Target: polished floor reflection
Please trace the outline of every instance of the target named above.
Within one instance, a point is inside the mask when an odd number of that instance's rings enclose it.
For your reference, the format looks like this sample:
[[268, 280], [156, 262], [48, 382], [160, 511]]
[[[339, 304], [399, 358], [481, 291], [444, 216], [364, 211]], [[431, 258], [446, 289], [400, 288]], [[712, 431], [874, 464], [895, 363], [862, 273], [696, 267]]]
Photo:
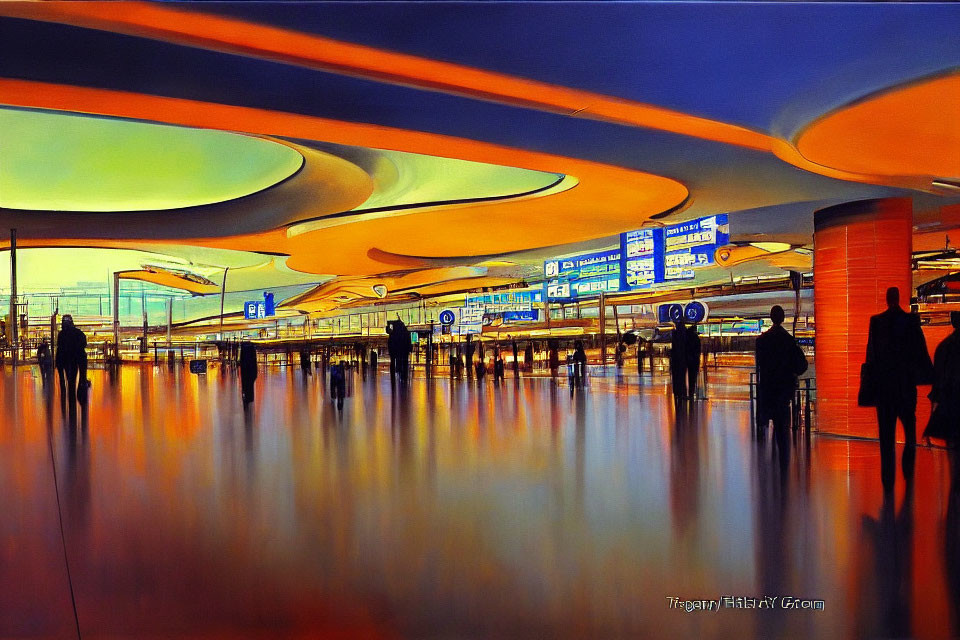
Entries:
[[[392, 389], [386, 375], [351, 381], [344, 410], [338, 414], [319, 378], [285, 370], [260, 374], [255, 405], [244, 414], [236, 376], [228, 370], [194, 376], [184, 370], [129, 366], [115, 374], [94, 370], [91, 407], [74, 425], [31, 368], [7, 369], [0, 381], [0, 637], [131, 637], [757, 637], [945, 637], [960, 632], [960, 501], [944, 450], [920, 448], [912, 484], [898, 476], [896, 493], [885, 500], [880, 487], [878, 444], [799, 434], [782, 458], [774, 440], [754, 441], [749, 426], [749, 405], [721, 373], [709, 391], [710, 398], [678, 413], [661, 380], [593, 379], [582, 392], [543, 378], [486, 382], [414, 379], [405, 393]], [[773, 608], [686, 612], [669, 600], [715, 600], [724, 596], [823, 599], [824, 610]]]

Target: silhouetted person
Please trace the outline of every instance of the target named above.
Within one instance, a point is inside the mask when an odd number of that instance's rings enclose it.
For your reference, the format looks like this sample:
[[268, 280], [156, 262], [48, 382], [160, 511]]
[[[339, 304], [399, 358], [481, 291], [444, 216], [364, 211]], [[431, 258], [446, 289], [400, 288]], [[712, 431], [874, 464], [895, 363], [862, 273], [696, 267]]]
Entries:
[[578, 340], [574, 342], [574, 352], [572, 360], [573, 370], [573, 384], [576, 386], [582, 386], [585, 381], [587, 359], [582, 341]]
[[685, 352], [688, 384], [687, 387], [687, 393], [691, 399], [696, 399], [698, 379], [700, 369], [701, 355], [701, 341], [697, 331], [696, 325], [692, 323], [686, 330]]
[[482, 381], [486, 374], [487, 368], [485, 362], [481, 359], [476, 363], [475, 370], [478, 381]]
[[881, 477], [885, 490], [892, 490], [895, 476], [895, 439], [897, 418], [901, 421], [904, 430], [905, 444], [902, 463], [905, 478], [911, 479], [915, 457], [917, 385], [932, 382], [933, 369], [918, 316], [900, 309], [898, 288], [890, 287], [886, 296], [888, 309], [870, 318], [866, 362], [870, 365], [876, 386], [877, 412], [881, 453]]
[[67, 314], [62, 317], [62, 326], [57, 338], [57, 345], [55, 357], [55, 362], [59, 377], [62, 398], [66, 397], [71, 416], [75, 413], [79, 388], [78, 384], [86, 385], [86, 370], [87, 366], [86, 343], [86, 336], [80, 329], [75, 326], [71, 315]]
[[346, 386], [346, 376], [345, 363], [342, 361], [337, 364], [333, 365], [330, 370], [330, 379], [331, 399], [336, 402], [338, 410], [342, 410], [344, 401]]
[[798, 376], [807, 370], [808, 365], [805, 355], [793, 336], [782, 326], [785, 316], [783, 307], [776, 305], [771, 308], [770, 316], [773, 326], [756, 339], [756, 364], [758, 419], [758, 428], [762, 433], [769, 421], [773, 422], [775, 434], [779, 436], [787, 433], [790, 420], [790, 404], [795, 394]]
[[935, 410], [939, 407], [939, 411], [943, 413], [945, 421], [953, 429], [946, 439], [948, 443], [955, 446], [960, 435], [960, 312], [953, 311], [950, 317], [954, 331], [937, 346], [934, 358], [934, 374], [933, 387], [929, 397]]
[[311, 375], [310, 352], [305, 349], [301, 350], [299, 355], [300, 359], [300, 363], [301, 369], [305, 376]]
[[49, 345], [45, 337], [37, 348], [37, 360], [43, 386], [45, 387], [49, 384], [53, 368], [53, 360]]
[[533, 343], [531, 342], [527, 344], [524, 353], [524, 369], [531, 372], [533, 371], [534, 363], [534, 350]]
[[550, 339], [548, 342], [548, 360], [551, 377], [556, 378], [560, 364], [559, 355], [559, 342], [555, 339]]
[[675, 328], [671, 336], [670, 366], [672, 379], [672, 387], [675, 401], [680, 401], [687, 398], [686, 380], [687, 378], [687, 358], [686, 353], [687, 343], [686, 330], [682, 320], [675, 321]]
[[468, 334], [466, 340], [466, 362], [465, 364], [468, 378], [472, 377], [474, 366], [473, 360], [475, 349], [476, 348], [472, 341], [472, 335]]
[[247, 340], [240, 343], [239, 360], [239, 367], [242, 396], [242, 400], [245, 407], [250, 403], [254, 401], [254, 383], [258, 375], [257, 356], [255, 345]]
[[505, 368], [503, 360], [500, 353], [499, 348], [496, 348], [494, 354], [494, 380], [495, 384], [504, 379], [505, 375]]
[[391, 360], [391, 375], [402, 383], [406, 383], [408, 378], [409, 355], [412, 348], [410, 332], [400, 318], [387, 324], [388, 342], [388, 348]]
[[519, 349], [516, 340], [512, 340], [513, 367], [514, 376], [517, 377], [519, 374]]
[[375, 348], [370, 350], [369, 359], [371, 372], [375, 375], [377, 373], [378, 361], [378, 353]]

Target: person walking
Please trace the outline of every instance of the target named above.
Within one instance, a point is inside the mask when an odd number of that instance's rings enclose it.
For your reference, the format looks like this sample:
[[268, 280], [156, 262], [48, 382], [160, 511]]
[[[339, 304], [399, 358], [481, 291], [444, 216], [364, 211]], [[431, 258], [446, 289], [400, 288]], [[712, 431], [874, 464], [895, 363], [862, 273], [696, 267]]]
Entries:
[[496, 346], [494, 350], [494, 360], [493, 364], [494, 376], [494, 383], [497, 384], [505, 378], [505, 366], [500, 351], [499, 346]]
[[248, 341], [243, 341], [240, 346], [239, 357], [239, 365], [241, 385], [242, 397], [244, 408], [250, 403], [254, 402], [254, 383], [258, 375], [257, 355], [255, 345]]
[[876, 400], [876, 406], [881, 454], [881, 478], [885, 492], [893, 489], [896, 468], [895, 455], [896, 422], [899, 418], [904, 430], [905, 445], [902, 460], [902, 469], [906, 480], [911, 481], [915, 457], [917, 385], [932, 383], [933, 365], [930, 358], [918, 315], [906, 312], [900, 306], [900, 293], [898, 288], [890, 287], [886, 294], [887, 310], [871, 317], [865, 363], [871, 379], [871, 394]]
[[954, 311], [949, 314], [954, 331], [937, 346], [933, 360], [934, 370], [933, 388], [928, 396], [932, 403], [931, 424], [938, 422], [943, 431], [931, 437], [943, 437], [951, 447], [956, 447], [960, 439], [960, 312]]
[[685, 352], [687, 372], [687, 393], [691, 399], [696, 399], [701, 359], [701, 341], [697, 331], [696, 324], [691, 324], [686, 330], [686, 337]]
[[86, 373], [87, 365], [86, 342], [86, 336], [80, 329], [75, 326], [71, 314], [65, 314], [62, 319], [61, 330], [57, 337], [57, 346], [55, 354], [55, 364], [58, 372], [61, 394], [61, 398], [66, 398], [70, 414], [75, 415], [79, 393], [81, 404], [86, 402], [86, 388], [87, 384]]
[[400, 382], [405, 384], [408, 378], [409, 360], [409, 355], [412, 348], [410, 333], [403, 321], [399, 318], [387, 324], [388, 342], [388, 349], [391, 361], [391, 375]]
[[311, 360], [310, 351], [305, 348], [300, 351], [299, 355], [300, 363], [301, 370], [304, 376], [311, 376]]
[[574, 353], [572, 358], [573, 374], [573, 385], [579, 387], [585, 385], [586, 369], [587, 359], [582, 341], [578, 340], [574, 342]]
[[335, 402], [339, 411], [343, 409], [346, 386], [346, 363], [341, 361], [330, 368], [330, 378], [331, 400]]
[[773, 326], [756, 339], [757, 418], [757, 435], [763, 438], [768, 422], [773, 421], [774, 433], [778, 440], [781, 457], [788, 454], [789, 439], [790, 405], [796, 389], [798, 376], [805, 372], [809, 366], [806, 357], [793, 336], [782, 326], [785, 318], [785, 312], [781, 306], [776, 305], [771, 308], [770, 316]]
[[46, 389], [52, 376], [53, 365], [53, 361], [48, 341], [44, 337], [39, 345], [37, 351], [37, 358], [38, 366], [40, 371], [42, 384]]
[[687, 376], [686, 337], [686, 331], [683, 320], [677, 320], [671, 338], [670, 366], [672, 381], [672, 387], [675, 404], [687, 398], [686, 380]]

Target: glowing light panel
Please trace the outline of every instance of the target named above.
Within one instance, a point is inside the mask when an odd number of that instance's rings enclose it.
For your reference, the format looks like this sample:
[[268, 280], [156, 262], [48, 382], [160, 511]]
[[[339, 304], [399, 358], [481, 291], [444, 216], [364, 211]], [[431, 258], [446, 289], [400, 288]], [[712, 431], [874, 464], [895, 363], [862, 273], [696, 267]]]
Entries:
[[3, 140], [0, 161], [0, 207], [15, 209], [75, 211], [135, 211], [181, 208], [230, 200], [263, 190], [293, 175], [301, 166], [304, 158], [294, 149], [268, 140], [226, 132], [52, 112], [0, 109], [0, 134]]

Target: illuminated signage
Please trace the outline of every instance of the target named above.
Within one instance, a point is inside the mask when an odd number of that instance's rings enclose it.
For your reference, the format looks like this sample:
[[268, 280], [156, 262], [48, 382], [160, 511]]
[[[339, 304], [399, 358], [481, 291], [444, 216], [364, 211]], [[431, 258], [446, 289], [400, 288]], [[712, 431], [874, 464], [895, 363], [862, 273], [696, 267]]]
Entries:
[[244, 304], [244, 316], [246, 320], [258, 319], [266, 318], [266, 306], [264, 301], [246, 301]]
[[628, 290], [646, 288], [664, 280], [664, 243], [663, 228], [653, 228], [628, 232], [621, 235], [621, 251], [623, 258], [623, 289]]
[[548, 300], [576, 299], [606, 292], [616, 292], [621, 290], [621, 251], [617, 249], [597, 253], [583, 254], [567, 258], [545, 261], [544, 266], [546, 281], [545, 287]]
[[694, 279], [696, 269], [715, 264], [714, 255], [717, 248], [729, 243], [729, 226], [727, 214], [721, 214], [666, 227], [664, 231], [664, 281]]

